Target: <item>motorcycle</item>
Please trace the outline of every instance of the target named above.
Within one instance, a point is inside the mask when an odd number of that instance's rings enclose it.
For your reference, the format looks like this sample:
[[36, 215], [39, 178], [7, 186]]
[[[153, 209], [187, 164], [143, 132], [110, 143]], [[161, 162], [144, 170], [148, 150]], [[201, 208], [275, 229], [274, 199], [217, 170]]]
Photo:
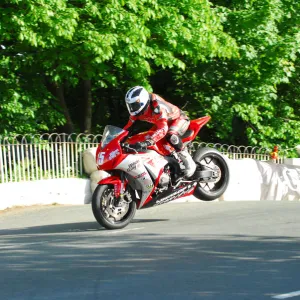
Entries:
[[[193, 195], [200, 200], [209, 201], [219, 198], [225, 191], [229, 182], [229, 168], [224, 158], [217, 150], [206, 147], [200, 148], [192, 155], [197, 167], [195, 173], [191, 178], [184, 178], [184, 166], [173, 147], [164, 139], [160, 140], [156, 144], [145, 149], [139, 149], [133, 146], [138, 142], [144, 141], [151, 136], [151, 132], [145, 132], [129, 137], [129, 132], [117, 127], [109, 125], [105, 127], [102, 139], [96, 151], [96, 161], [98, 169], [108, 172], [110, 176], [100, 180], [92, 196], [92, 210], [95, 218], [105, 229], [121, 229], [128, 225], [133, 219], [137, 209], [142, 209], [164, 204], [179, 198]], [[181, 139], [186, 147], [193, 141], [202, 127], [210, 120], [209, 115], [192, 121], [188, 129]]]

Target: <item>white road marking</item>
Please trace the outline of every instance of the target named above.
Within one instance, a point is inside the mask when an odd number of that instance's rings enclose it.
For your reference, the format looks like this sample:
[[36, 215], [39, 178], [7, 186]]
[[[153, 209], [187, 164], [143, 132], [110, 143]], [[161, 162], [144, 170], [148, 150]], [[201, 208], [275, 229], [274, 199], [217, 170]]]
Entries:
[[277, 295], [272, 297], [272, 298], [277, 299], [285, 299], [294, 297], [299, 296], [300, 296], [300, 291], [294, 291], [296, 292], [292, 292], [284, 294]]

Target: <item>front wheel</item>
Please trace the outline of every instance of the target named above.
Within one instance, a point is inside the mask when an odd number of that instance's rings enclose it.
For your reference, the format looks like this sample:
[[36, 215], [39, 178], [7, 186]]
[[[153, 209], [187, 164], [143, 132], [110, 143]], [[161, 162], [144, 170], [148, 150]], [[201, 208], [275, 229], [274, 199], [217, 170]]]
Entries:
[[205, 147], [197, 150], [193, 157], [193, 158], [197, 165], [197, 169], [195, 174], [198, 170], [200, 174], [202, 170], [209, 170], [213, 172], [213, 177], [209, 178], [199, 178], [198, 184], [194, 192], [194, 196], [201, 200], [208, 201], [214, 200], [220, 197], [226, 190], [229, 183], [229, 169], [227, 164], [223, 156], [216, 150], [212, 148]]
[[116, 201], [114, 194], [114, 185], [99, 185], [95, 190], [93, 194], [92, 201], [92, 209], [94, 216], [100, 225], [101, 225], [107, 229], [119, 229], [123, 228], [129, 224], [133, 218], [135, 214], [136, 210], [136, 203], [133, 198], [135, 193], [130, 193], [129, 187], [124, 193], [124, 197], [121, 201]]

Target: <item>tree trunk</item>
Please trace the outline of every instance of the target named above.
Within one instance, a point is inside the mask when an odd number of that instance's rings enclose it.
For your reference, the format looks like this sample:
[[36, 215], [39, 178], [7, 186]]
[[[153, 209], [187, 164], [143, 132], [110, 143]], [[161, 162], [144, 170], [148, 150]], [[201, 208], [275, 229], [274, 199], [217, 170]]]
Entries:
[[65, 131], [65, 132], [70, 134], [74, 132], [74, 126], [70, 115], [69, 110], [66, 104], [64, 94], [64, 88], [63, 84], [59, 85], [55, 85], [56, 95], [57, 99], [58, 99], [64, 115], [66, 119], [66, 124], [64, 125]]
[[64, 91], [64, 85], [63, 83], [59, 84], [53, 82], [50, 78], [46, 77], [45, 78], [45, 85], [48, 90], [58, 101], [60, 105], [61, 110], [58, 112], [62, 112], [66, 120], [66, 124], [65, 124], [59, 129], [61, 130], [65, 133], [69, 133], [70, 134], [74, 132], [74, 126], [65, 100]]
[[84, 133], [91, 133], [92, 121], [92, 101], [91, 84], [91, 80], [84, 80], [84, 89], [83, 108], [84, 113], [83, 120], [83, 129]]

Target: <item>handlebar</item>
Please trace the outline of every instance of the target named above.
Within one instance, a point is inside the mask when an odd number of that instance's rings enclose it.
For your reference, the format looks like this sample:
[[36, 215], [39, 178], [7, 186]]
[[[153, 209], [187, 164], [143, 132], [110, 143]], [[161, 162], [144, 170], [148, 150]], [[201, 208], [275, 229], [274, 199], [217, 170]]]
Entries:
[[138, 146], [134, 144], [122, 143], [121, 145], [122, 149], [126, 152], [132, 152], [136, 153], [140, 152], [148, 150], [146, 149], [148, 148], [138, 147]]
[[130, 146], [133, 146], [127, 143], [123, 143], [122, 142], [121, 147], [124, 151], [128, 153], [129, 152], [133, 152], [138, 153], [138, 151], [132, 147]]

